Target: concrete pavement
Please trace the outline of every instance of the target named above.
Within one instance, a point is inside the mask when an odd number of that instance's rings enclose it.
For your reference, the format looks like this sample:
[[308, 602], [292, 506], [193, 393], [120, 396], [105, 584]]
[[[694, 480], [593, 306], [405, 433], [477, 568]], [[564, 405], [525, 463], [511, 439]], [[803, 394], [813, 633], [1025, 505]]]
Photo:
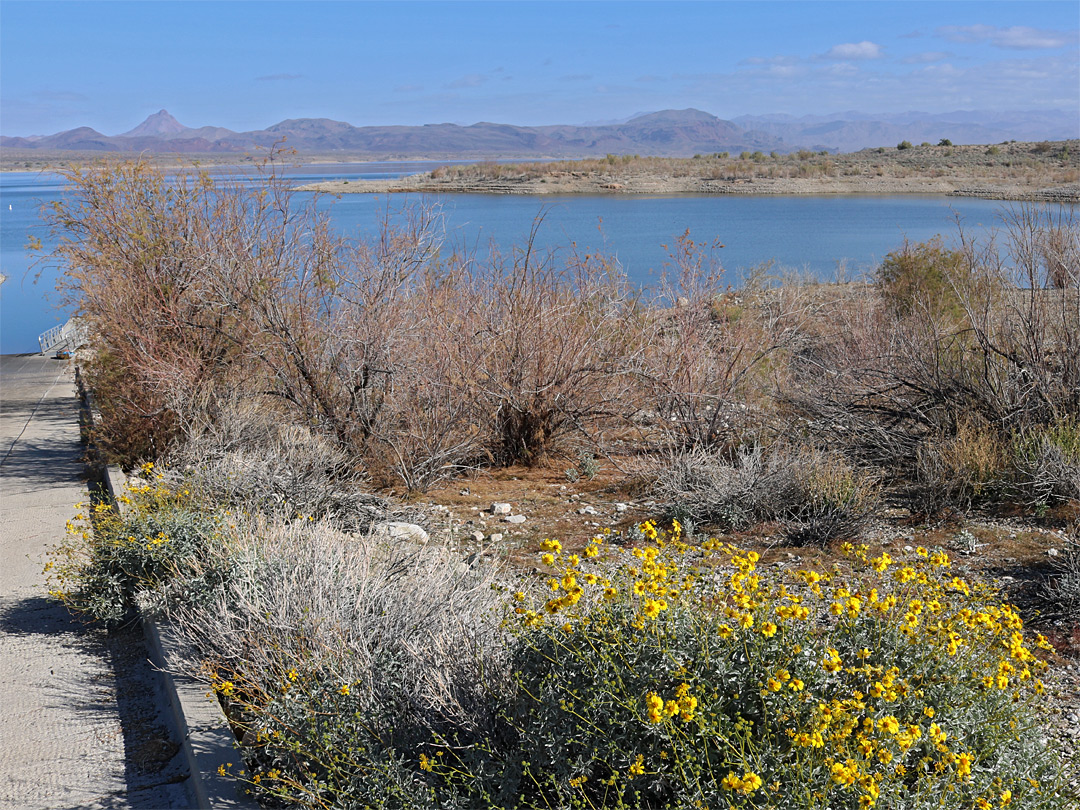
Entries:
[[164, 704], [138, 627], [110, 633], [74, 620], [61, 605], [47, 598], [43, 569], [46, 549], [63, 539], [66, 521], [73, 516], [76, 504], [88, 500], [71, 363], [33, 355], [0, 355], [0, 808], [165, 808], [190, 806], [184, 782], [188, 775], [162, 708]]

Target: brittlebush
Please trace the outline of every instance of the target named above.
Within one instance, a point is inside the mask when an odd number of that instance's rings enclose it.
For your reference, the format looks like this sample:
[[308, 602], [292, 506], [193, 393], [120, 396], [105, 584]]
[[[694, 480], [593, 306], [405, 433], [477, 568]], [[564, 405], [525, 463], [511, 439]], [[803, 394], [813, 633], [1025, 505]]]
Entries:
[[[921, 549], [903, 561], [848, 544], [841, 564], [827, 570], [761, 570], [759, 555], [716, 542], [687, 543], [677, 523], [664, 534], [647, 522], [636, 529], [637, 544], [627, 549], [601, 534], [576, 554], [545, 540], [540, 561], [547, 571], [540, 587], [509, 588], [505, 627], [510, 688], [490, 691], [490, 724], [466, 729], [450, 723], [410, 737], [335, 681], [300, 676], [312, 720], [301, 727], [273, 721], [259, 726], [272, 767], [255, 771], [260, 788], [290, 801], [321, 806], [796, 808], [1062, 808], [1070, 806], [1057, 756], [1040, 744], [1037, 728], [1045, 638], [1025, 636], [1020, 616], [986, 585], [973, 585], [953, 573], [946, 553]], [[306, 770], [283, 771], [286, 762], [305, 763]], [[219, 679], [218, 691], [234, 686]]]

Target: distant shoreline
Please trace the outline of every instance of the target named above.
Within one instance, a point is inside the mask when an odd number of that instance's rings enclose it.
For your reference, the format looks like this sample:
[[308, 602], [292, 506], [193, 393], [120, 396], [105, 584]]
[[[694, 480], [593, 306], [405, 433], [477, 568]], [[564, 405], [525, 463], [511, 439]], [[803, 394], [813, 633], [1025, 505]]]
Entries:
[[[302, 172], [290, 178], [297, 190], [330, 193], [506, 194], [540, 196], [565, 195], [884, 195], [913, 194], [971, 197], [981, 199], [1080, 203], [1080, 141], [1012, 142], [986, 145], [908, 144], [837, 154], [804, 150], [786, 154], [754, 152], [701, 154], [691, 158], [644, 157], [623, 155], [567, 160], [535, 160], [464, 163], [458, 158], [403, 158], [364, 161], [359, 155], [318, 153], [289, 156], [278, 165], [319, 168], [341, 165], [343, 175], [372, 163], [423, 163], [439, 165], [432, 171], [396, 179], [365, 180], [345, 179], [306, 184]], [[221, 155], [144, 155], [150, 163], [172, 172], [201, 167], [211, 172], [252, 169], [260, 160]], [[38, 172], [136, 158], [132, 156], [73, 154], [48, 158], [32, 166], [15, 166], [11, 150], [5, 150], [1, 171]]]
[[652, 178], [636, 183], [610, 184], [586, 178], [577, 181], [540, 184], [533, 182], [510, 182], [499, 180], [477, 180], [465, 182], [438, 182], [425, 174], [396, 180], [361, 180], [331, 181], [297, 186], [296, 190], [336, 194], [371, 193], [467, 194], [554, 195], [726, 195], [759, 196], [879, 195], [916, 194], [971, 197], [984, 199], [1080, 203], [1080, 183], [1043, 187], [1012, 184], [972, 184], [959, 179], [954, 181], [924, 178], [844, 181], [840, 179], [802, 180], [779, 180], [757, 179], [739, 182], [709, 181], [687, 182], [680, 178]]
[[393, 180], [342, 180], [300, 185], [299, 190], [333, 193], [457, 193], [543, 195], [603, 195], [728, 194], [743, 195], [922, 194], [1071, 203], [1080, 202], [1080, 140], [1073, 141], [954, 146], [950, 144], [880, 148], [836, 155], [804, 150], [788, 154], [742, 153], [737, 157], [723, 153], [677, 158], [613, 156], [572, 161], [505, 163], [481, 163], [441, 167], [431, 172]]

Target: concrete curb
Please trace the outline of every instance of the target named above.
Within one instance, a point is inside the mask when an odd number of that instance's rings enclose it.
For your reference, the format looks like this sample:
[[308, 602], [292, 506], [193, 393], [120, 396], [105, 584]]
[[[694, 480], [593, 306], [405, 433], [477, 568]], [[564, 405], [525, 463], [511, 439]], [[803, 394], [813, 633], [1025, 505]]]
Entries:
[[[141, 624], [151, 661], [159, 674], [161, 687], [169, 706], [169, 714], [190, 775], [185, 785], [193, 806], [199, 810], [259, 810], [260, 805], [244, 793], [242, 785], [232, 774], [242, 768], [242, 760], [235, 737], [216, 698], [194, 679], [169, 664], [181, 660], [178, 642], [169, 627], [143, 615]], [[118, 510], [121, 505], [118, 496], [123, 494], [126, 477], [118, 466], [102, 464], [95, 459], [93, 447], [88, 443], [91, 460], [90, 466], [100, 479], [101, 492]], [[77, 376], [78, 389], [83, 400], [83, 416], [84, 438], [88, 438], [94, 417], [92, 401]]]
[[191, 774], [186, 784], [194, 806], [200, 810], [256, 810], [260, 806], [243, 793], [242, 785], [231, 774], [241, 769], [242, 761], [235, 739], [216, 699], [206, 691], [206, 687], [189, 676], [177, 674], [170, 669], [168, 662], [178, 660], [178, 646], [169, 627], [144, 617], [142, 625], [151, 659], [161, 676], [163, 688], [169, 702], [174, 726], [180, 738], [182, 752]]

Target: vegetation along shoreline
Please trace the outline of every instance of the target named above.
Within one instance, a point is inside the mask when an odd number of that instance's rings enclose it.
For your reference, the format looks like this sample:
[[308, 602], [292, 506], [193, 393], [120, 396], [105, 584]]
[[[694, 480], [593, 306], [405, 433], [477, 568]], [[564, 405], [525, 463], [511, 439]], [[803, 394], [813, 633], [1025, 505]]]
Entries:
[[491, 162], [444, 166], [427, 173], [387, 180], [337, 180], [298, 186], [299, 190], [335, 193], [466, 193], [543, 195], [594, 194], [727, 194], [760, 195], [892, 194], [941, 194], [1006, 200], [1080, 203], [1080, 140], [1052, 142], [1015, 142], [993, 145], [901, 144], [839, 155], [802, 150], [788, 154], [754, 152], [705, 154], [689, 158], [660, 158], [623, 155], [570, 161], [508, 163]]

